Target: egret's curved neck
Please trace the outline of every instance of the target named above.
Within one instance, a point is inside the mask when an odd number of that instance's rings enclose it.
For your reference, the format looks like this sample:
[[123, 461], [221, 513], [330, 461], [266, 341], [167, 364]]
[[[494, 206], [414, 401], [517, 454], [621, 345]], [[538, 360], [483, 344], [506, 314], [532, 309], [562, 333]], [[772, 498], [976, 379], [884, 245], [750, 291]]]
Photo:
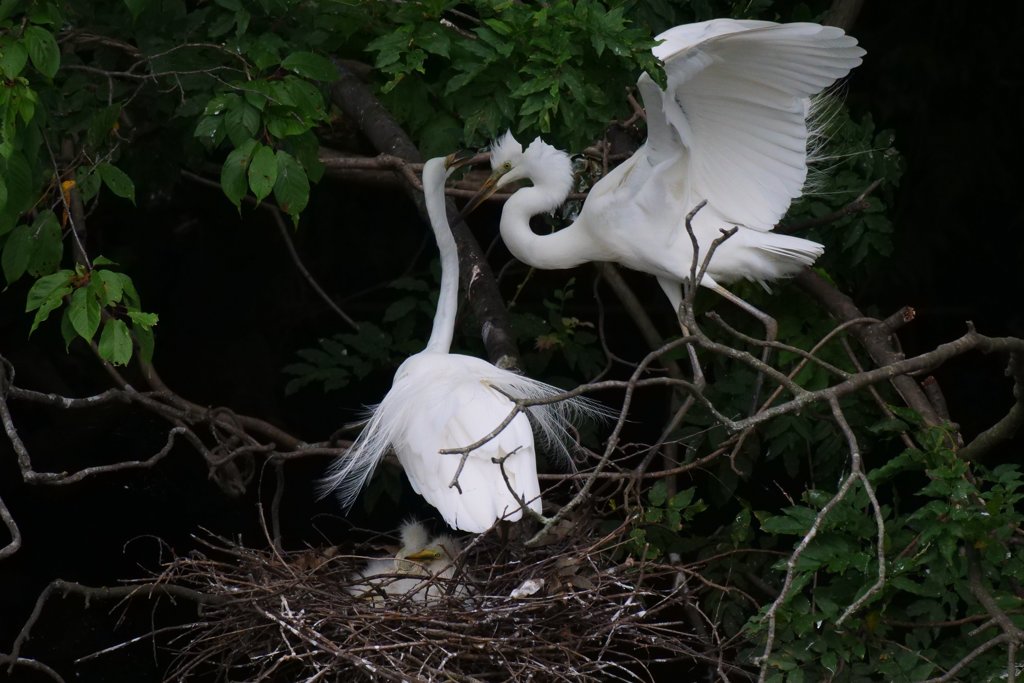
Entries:
[[441, 263], [441, 285], [432, 330], [425, 351], [429, 352], [446, 353], [450, 351], [458, 305], [458, 290], [459, 268], [457, 247], [448, 222], [444, 190], [444, 185], [448, 174], [445, 170], [443, 157], [428, 160], [424, 165], [422, 179], [426, 208], [440, 253]]
[[561, 269], [574, 267], [590, 260], [601, 260], [594, 252], [594, 245], [579, 221], [549, 235], [539, 235], [533, 232], [530, 226], [530, 217], [555, 209], [565, 200], [565, 195], [558, 196], [549, 189], [539, 186], [520, 188], [507, 201], [502, 212], [500, 223], [500, 233], [506, 245], [515, 257], [531, 266], [542, 269]]

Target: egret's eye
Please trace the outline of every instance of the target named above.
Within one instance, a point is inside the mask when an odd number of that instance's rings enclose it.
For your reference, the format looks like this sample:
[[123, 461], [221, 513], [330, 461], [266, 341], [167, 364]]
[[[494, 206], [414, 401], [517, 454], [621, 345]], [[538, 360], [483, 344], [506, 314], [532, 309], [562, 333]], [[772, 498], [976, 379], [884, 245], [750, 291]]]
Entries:
[[512, 165], [510, 161], [507, 161], [502, 164], [502, 169], [507, 172], [511, 170], [512, 169]]

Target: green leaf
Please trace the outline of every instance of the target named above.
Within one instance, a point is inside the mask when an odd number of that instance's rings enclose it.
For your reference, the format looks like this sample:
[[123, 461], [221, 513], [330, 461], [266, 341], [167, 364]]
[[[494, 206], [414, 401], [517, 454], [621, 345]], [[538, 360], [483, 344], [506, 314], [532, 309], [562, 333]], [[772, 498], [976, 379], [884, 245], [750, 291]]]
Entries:
[[688, 488], [674, 495], [669, 502], [669, 506], [677, 510], [680, 510], [689, 506], [693, 500], [696, 492], [696, 488]]
[[64, 313], [61, 320], [61, 334], [65, 344], [65, 350], [67, 351], [71, 342], [77, 337], [77, 333], [74, 328], [71, 322], [70, 313], [69, 309], [65, 309]]
[[249, 185], [258, 201], [262, 201], [274, 188], [278, 174], [277, 159], [273, 149], [261, 144], [253, 156], [248, 169], [248, 177]]
[[326, 81], [333, 81], [339, 76], [336, 67], [329, 59], [311, 52], [299, 51], [291, 54], [281, 62], [281, 66], [301, 76], [315, 80]]
[[99, 192], [101, 181], [99, 174], [87, 166], [82, 165], [76, 169], [76, 187], [79, 191], [83, 202], [87, 202], [93, 198]]
[[37, 329], [39, 325], [47, 319], [52, 311], [61, 306], [63, 302], [62, 295], [70, 292], [71, 288], [67, 287], [61, 290], [58, 290], [61, 294], [45, 301], [36, 312], [29, 332], [29, 336]]
[[265, 118], [267, 130], [272, 136], [281, 139], [304, 134], [310, 127], [297, 117], [294, 111], [284, 110], [280, 107], [274, 107], [271, 113], [268, 109], [268, 114]]
[[651, 505], [658, 506], [662, 506], [666, 502], [668, 495], [668, 489], [667, 484], [663, 479], [659, 479], [652, 487], [648, 495], [648, 498]]
[[248, 140], [228, 154], [221, 171], [221, 187], [228, 198], [239, 210], [241, 201], [248, 191], [248, 184], [246, 174], [255, 149], [258, 143], [254, 140]]
[[7, 188], [8, 200], [4, 211], [18, 215], [34, 205], [38, 195], [32, 169], [23, 153], [15, 152], [7, 159], [6, 170], [3, 175]]
[[400, 319], [409, 314], [417, 306], [417, 300], [411, 297], [407, 297], [398, 300], [389, 305], [385, 311], [382, 320], [388, 322]]
[[38, 216], [31, 229], [33, 234], [33, 244], [31, 256], [26, 271], [31, 275], [36, 276], [47, 275], [54, 272], [58, 267], [63, 254], [62, 232], [58, 220], [51, 210], [43, 210]]
[[280, 62], [280, 52], [287, 47], [285, 43], [279, 36], [272, 33], [263, 33], [252, 43], [248, 47], [246, 51], [247, 55], [260, 71]]
[[158, 314], [139, 311], [128, 311], [127, 315], [132, 321], [135, 327], [147, 330], [149, 330], [158, 323], [159, 319]]
[[0, 21], [6, 20], [17, 10], [19, 10], [24, 0], [0, 0]]
[[8, 194], [6, 183], [0, 175], [0, 212], [6, 206]]
[[48, 319], [51, 312], [62, 305], [64, 296], [71, 292], [70, 279], [73, 272], [65, 270], [39, 279], [30, 290], [26, 306], [26, 312], [38, 309], [32, 323], [29, 333], [30, 336], [41, 323]]
[[87, 132], [87, 141], [90, 146], [97, 149], [102, 149], [108, 144], [115, 129], [122, 111], [120, 103], [96, 110], [91, 116]]
[[9, 79], [13, 79], [19, 76], [24, 68], [28, 58], [28, 54], [20, 42], [12, 40], [7, 40], [0, 44], [0, 72]]
[[106, 163], [102, 163], [97, 166], [97, 171], [104, 184], [117, 196], [128, 199], [135, 204], [135, 191], [134, 184], [129, 176], [112, 164]]
[[76, 290], [72, 295], [68, 313], [71, 323], [78, 335], [87, 341], [91, 341], [99, 327], [101, 307], [97, 299], [88, 288], [83, 287]]
[[40, 278], [36, 281], [28, 292], [25, 311], [30, 312], [40, 307], [48, 300], [54, 297], [59, 298], [70, 291], [70, 284], [73, 272], [69, 270], [63, 270]]
[[[259, 129], [260, 119], [260, 111], [240, 98], [234, 101], [223, 118], [227, 133], [232, 143], [238, 145], [255, 136]], [[200, 131], [197, 127], [196, 136], [199, 137]]]
[[24, 273], [29, 263], [33, 246], [31, 227], [23, 224], [18, 226], [10, 233], [4, 246], [0, 262], [6, 279], [9, 284], [18, 280]]
[[94, 270], [92, 276], [92, 283], [99, 283], [100, 290], [100, 298], [101, 302], [104, 306], [120, 302], [123, 294], [122, 280], [119, 274], [113, 272], [108, 270]]
[[140, 302], [140, 298], [130, 277], [123, 273], [115, 273], [120, 279], [126, 305], [130, 308], [138, 309]]
[[277, 171], [277, 176], [274, 186], [274, 196], [281, 209], [290, 215], [296, 224], [301, 211], [307, 206], [309, 196], [309, 182], [305, 171], [295, 158], [286, 152], [279, 150], [276, 155]]
[[415, 42], [427, 52], [439, 55], [448, 58], [451, 42], [447, 33], [436, 25], [427, 25], [428, 30], [420, 32], [416, 37]]
[[142, 327], [137, 324], [133, 324], [133, 331], [139, 346], [139, 350], [142, 360], [148, 363], [152, 361], [155, 343], [152, 329]]
[[56, 41], [50, 32], [38, 26], [30, 25], [25, 29], [24, 40], [33, 66], [47, 78], [52, 79], [58, 70], [60, 62], [60, 52]]
[[100, 356], [115, 365], [126, 365], [132, 356], [132, 341], [127, 326], [123, 321], [116, 319], [108, 319], [104, 325], [100, 338], [98, 348]]
[[810, 528], [816, 515], [815, 511], [809, 508], [796, 506], [783, 509], [784, 514], [762, 520], [762, 527], [768, 534], [781, 534], [802, 535]]

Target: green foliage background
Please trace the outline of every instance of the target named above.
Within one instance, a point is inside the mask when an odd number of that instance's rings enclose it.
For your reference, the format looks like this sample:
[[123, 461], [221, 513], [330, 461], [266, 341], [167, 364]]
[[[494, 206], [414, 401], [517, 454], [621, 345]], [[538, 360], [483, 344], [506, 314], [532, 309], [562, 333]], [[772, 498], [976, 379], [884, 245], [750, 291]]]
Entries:
[[[184, 173], [216, 173], [227, 202], [273, 202], [298, 225], [323, 172], [317, 150], [339, 119], [328, 98], [338, 58], [370, 62], [379, 96], [429, 157], [465, 146], [480, 147], [507, 128], [526, 138], [537, 135], [577, 152], [601, 137], [610, 122], [629, 117], [626, 91], [643, 69], [657, 75], [652, 36], [671, 25], [722, 16], [793, 21], [820, 19], [823, 3], [640, 0], [622, 3], [557, 0], [538, 6], [521, 2], [225, 0], [197, 4], [171, 0], [108, 2], [1, 0], [0, 10], [0, 264], [8, 286], [27, 279], [25, 334], [61, 333], [65, 345], [93, 341], [101, 357], [119, 366], [151, 358], [160, 338], [157, 313], [147, 311], [129, 270], [102, 256], [78, 252], [72, 222], [101, 202], [135, 202]], [[946, 670], [987, 638], [963, 618], [984, 613], [969, 585], [972, 561], [1000, 606], [1021, 624], [1020, 469], [972, 466], [958, 459], [947, 431], [923, 427], [914, 415], [895, 406], [896, 420], [882, 415], [870, 395], [850, 397], [843, 405], [873, 469], [869, 475], [885, 503], [887, 584], [842, 630], [831, 624], [875, 580], [874, 527], [862, 490], [844, 500], [800, 561], [793, 596], [781, 611], [769, 681], [921, 680]], [[656, 483], [645, 491], [629, 551], [641, 558], [677, 553], [705, 562], [706, 577], [735, 591], [703, 591], [701, 608], [718, 620], [725, 636], [743, 636], [738, 662], [749, 666], [763, 647], [764, 580], [778, 584], [788, 555], [849, 465], [845, 443], [823, 407], [773, 421], [733, 462], [720, 458], [705, 477], [678, 493]], [[902, 169], [892, 132], [877, 129], [869, 111], [848, 112], [839, 97], [827, 120], [818, 191], [796, 204], [785, 221], [794, 226], [836, 212], [877, 179], [883, 182], [868, 208], [808, 234], [828, 245], [820, 271], [842, 286], [865, 278], [893, 249], [887, 205]], [[286, 368], [289, 392], [346, 389], [419, 348], [432, 316], [435, 275], [421, 271], [393, 284], [392, 306], [355, 333], [327, 336]], [[604, 357], [579, 283], [568, 275], [554, 291], [527, 288], [512, 317], [531, 372], [551, 381], [576, 384], [600, 373]], [[833, 327], [811, 300], [789, 289], [784, 300], [749, 288], [739, 293], [779, 318], [781, 340], [807, 349]], [[723, 360], [716, 360], [708, 395], [725, 414], [745, 411], [753, 375]], [[764, 509], [753, 499], [748, 477], [767, 468], [782, 469], [799, 501], [782, 510]], [[690, 458], [717, 448], [727, 435], [698, 410], [677, 432]], [[1006, 666], [998, 647], [963, 671], [963, 680], [988, 680]], [[821, 358], [852, 373], [855, 369], [838, 341], [824, 348]], [[830, 379], [821, 368], [809, 367], [796, 376], [802, 387], [822, 388]], [[602, 512], [612, 525], [625, 519], [621, 506], [612, 503]], [[894, 436], [911, 433], [916, 446], [905, 449]], [[778, 359], [784, 372], [799, 361], [784, 354]], [[472, 350], [475, 335], [465, 335], [460, 342]]]

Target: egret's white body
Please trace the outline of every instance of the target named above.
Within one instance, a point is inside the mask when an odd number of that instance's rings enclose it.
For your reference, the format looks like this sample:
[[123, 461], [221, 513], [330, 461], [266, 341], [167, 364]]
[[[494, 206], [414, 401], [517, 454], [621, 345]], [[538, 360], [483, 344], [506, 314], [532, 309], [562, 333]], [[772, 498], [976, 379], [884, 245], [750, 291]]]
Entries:
[[[449, 353], [457, 308], [458, 274], [457, 249], [447, 220], [444, 196], [445, 160], [437, 157], [424, 164], [423, 181], [427, 209], [441, 255], [442, 280], [432, 332], [425, 350], [408, 358], [398, 367], [392, 386], [347, 454], [337, 460], [325, 484], [328, 490], [338, 488], [343, 506], [350, 505], [387, 450], [393, 448], [415, 491], [437, 508], [451, 528], [480, 533], [499, 520], [519, 520], [523, 513], [521, 501], [538, 513], [541, 509], [533, 429], [526, 413], [519, 412], [496, 436], [471, 452], [457, 478], [458, 486], [452, 486], [462, 455], [439, 452], [469, 446], [494, 432], [515, 408], [511, 398], [545, 398], [560, 393], [559, 389], [497, 367], [481, 358]], [[585, 400], [571, 400], [526, 409], [552, 445], [560, 448], [566, 434], [565, 425], [577, 411], [592, 411]]]
[[469, 590], [462, 584], [450, 585], [455, 573], [457, 557], [461, 551], [461, 546], [457, 540], [444, 534], [430, 538], [425, 526], [418, 522], [406, 522], [400, 527], [401, 547], [393, 557], [370, 560], [355, 578], [365, 579], [349, 587], [348, 592], [356, 596], [377, 599], [383, 595], [409, 595], [418, 602], [433, 602], [446, 595], [465, 596]]
[[664, 61], [669, 86], [664, 91], [644, 72], [637, 83], [646, 108], [648, 138], [638, 151], [593, 186], [576, 221], [551, 235], [535, 235], [528, 224], [531, 216], [552, 210], [563, 203], [572, 186], [570, 157], [537, 138], [524, 150], [509, 132], [492, 146], [492, 191], [518, 179], [529, 179], [533, 186], [519, 189], [507, 200], [500, 220], [500, 232], [511, 253], [527, 264], [544, 269], [570, 268], [587, 261], [611, 261], [655, 276], [676, 310], [682, 299], [681, 282], [689, 278], [694, 249], [684, 224], [685, 216], [703, 201], [707, 202], [692, 223], [702, 259], [722, 229], [738, 226], [738, 231], [717, 249], [700, 284], [724, 292], [720, 285], [742, 278], [762, 283], [794, 274], [822, 254], [822, 244], [770, 232], [802, 190], [807, 177], [808, 117], [811, 98], [859, 65], [864, 51], [840, 29], [807, 23], [788, 24], [721, 19], [673, 28], [661, 34], [653, 54]]

